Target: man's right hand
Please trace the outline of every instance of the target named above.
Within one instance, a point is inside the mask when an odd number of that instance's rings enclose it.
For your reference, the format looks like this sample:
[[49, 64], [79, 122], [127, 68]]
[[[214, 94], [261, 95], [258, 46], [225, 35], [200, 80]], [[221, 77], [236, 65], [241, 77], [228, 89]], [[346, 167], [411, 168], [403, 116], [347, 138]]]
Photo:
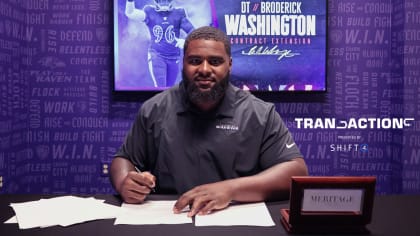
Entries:
[[120, 189], [120, 194], [124, 202], [132, 204], [140, 203], [144, 202], [146, 196], [150, 194], [151, 191], [155, 186], [156, 177], [149, 172], [141, 172], [141, 173], [134, 171], [130, 171], [126, 176], [121, 184]]

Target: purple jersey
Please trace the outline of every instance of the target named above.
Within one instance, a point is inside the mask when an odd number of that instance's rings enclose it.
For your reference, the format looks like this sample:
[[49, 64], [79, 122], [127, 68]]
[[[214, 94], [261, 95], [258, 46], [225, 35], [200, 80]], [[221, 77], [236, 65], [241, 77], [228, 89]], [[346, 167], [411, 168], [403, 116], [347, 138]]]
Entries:
[[194, 28], [190, 21], [189, 21], [187, 17], [184, 9], [180, 8], [175, 8], [169, 11], [158, 11], [152, 6], [149, 5], [144, 7], [144, 11], [146, 15], [145, 22], [149, 29], [151, 36], [151, 42], [152, 40], [151, 48], [158, 52], [160, 55], [169, 57], [176, 56], [180, 56], [180, 49], [175, 46], [176, 42], [175, 38], [179, 38], [181, 29], [188, 33]]

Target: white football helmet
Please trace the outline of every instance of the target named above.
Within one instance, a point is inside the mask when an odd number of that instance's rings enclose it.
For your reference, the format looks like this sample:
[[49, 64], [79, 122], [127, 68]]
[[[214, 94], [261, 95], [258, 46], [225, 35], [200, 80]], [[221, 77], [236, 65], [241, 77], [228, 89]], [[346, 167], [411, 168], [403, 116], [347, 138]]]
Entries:
[[172, 0], [154, 0], [154, 1], [156, 5], [156, 10], [159, 11], [168, 11], [172, 10], [173, 6], [172, 5]]

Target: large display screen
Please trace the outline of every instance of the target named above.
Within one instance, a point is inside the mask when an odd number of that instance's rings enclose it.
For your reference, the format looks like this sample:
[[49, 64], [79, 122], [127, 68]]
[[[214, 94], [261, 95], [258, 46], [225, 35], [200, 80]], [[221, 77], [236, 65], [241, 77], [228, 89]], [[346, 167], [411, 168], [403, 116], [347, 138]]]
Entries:
[[245, 90], [258, 91], [326, 91], [326, 60], [327, 0], [276, 1], [202, 0], [114, 0], [114, 91], [160, 91], [168, 88], [182, 80], [182, 48], [185, 37], [193, 29], [201, 26], [210, 25], [225, 31], [230, 38], [232, 49], [233, 66], [230, 81], [235, 85]]

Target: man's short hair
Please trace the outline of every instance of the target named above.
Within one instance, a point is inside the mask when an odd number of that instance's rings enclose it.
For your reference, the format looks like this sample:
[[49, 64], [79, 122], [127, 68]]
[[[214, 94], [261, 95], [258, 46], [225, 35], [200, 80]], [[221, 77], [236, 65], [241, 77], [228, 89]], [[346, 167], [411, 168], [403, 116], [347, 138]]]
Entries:
[[184, 48], [184, 54], [185, 54], [189, 44], [192, 41], [201, 39], [218, 41], [223, 43], [225, 47], [226, 52], [230, 58], [231, 56], [231, 48], [230, 41], [226, 34], [222, 31], [216, 28], [209, 26], [204, 26], [196, 29], [191, 32], [187, 37], [185, 41]]

